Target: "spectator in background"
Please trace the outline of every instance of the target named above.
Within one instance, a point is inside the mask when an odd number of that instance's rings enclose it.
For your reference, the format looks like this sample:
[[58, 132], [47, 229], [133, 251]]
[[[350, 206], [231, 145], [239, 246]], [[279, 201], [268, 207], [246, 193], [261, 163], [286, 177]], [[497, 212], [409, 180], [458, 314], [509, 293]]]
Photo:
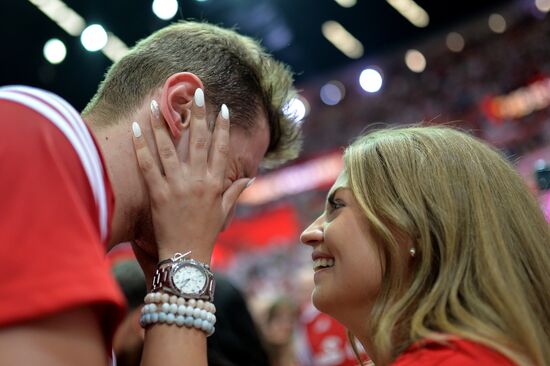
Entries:
[[298, 307], [292, 299], [287, 297], [279, 297], [273, 301], [267, 310], [263, 326], [263, 332], [270, 360], [270, 366], [297, 366], [297, 362], [294, 345], [294, 331], [296, 327], [298, 318]]
[[216, 332], [207, 339], [208, 353], [208, 366], [269, 366], [269, 359], [256, 325], [252, 318], [242, 292], [221, 274], [215, 272], [216, 284], [216, 295], [214, 300], [217, 310]]
[[360, 341], [376, 365], [412, 366], [449, 365], [499, 365], [546, 366], [550, 362], [550, 229], [535, 199], [513, 167], [495, 151], [467, 134], [444, 127], [414, 127], [374, 132], [360, 137], [346, 150], [344, 158], [345, 168], [329, 192], [324, 213], [303, 232], [302, 241], [313, 248], [314, 288], [312, 298], [315, 306], [343, 323]]
[[116, 356], [117, 366], [139, 366], [141, 362], [141, 357], [143, 345], [143, 331], [139, 324], [139, 319], [144, 298], [147, 292], [145, 278], [143, 272], [138, 263], [133, 256], [126, 256], [126, 257], [115, 261], [112, 266], [113, 274], [124, 295], [128, 305], [128, 313], [117, 330], [114, 337], [113, 348]]

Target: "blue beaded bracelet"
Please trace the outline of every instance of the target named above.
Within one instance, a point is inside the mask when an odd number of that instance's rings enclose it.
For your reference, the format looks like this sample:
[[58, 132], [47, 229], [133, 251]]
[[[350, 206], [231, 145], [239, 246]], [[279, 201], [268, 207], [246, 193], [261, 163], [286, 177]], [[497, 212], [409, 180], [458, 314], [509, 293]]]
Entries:
[[144, 329], [151, 325], [158, 324], [165, 324], [172, 325], [174, 324], [180, 327], [184, 326], [190, 328], [195, 328], [204, 331], [207, 335], [207, 337], [213, 334], [215, 330], [215, 316], [213, 321], [202, 319], [192, 316], [177, 315], [173, 313], [167, 313], [163, 311], [158, 312], [147, 312], [142, 314], [140, 320], [140, 324]]

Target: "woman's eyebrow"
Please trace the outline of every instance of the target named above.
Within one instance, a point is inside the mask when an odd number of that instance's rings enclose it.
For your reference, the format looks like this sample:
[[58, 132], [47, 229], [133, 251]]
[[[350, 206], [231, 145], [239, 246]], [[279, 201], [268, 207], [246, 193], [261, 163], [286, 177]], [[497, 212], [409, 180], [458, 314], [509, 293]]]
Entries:
[[327, 201], [333, 200], [336, 193], [340, 190], [346, 187], [341, 186], [329, 191], [329, 192], [327, 196]]

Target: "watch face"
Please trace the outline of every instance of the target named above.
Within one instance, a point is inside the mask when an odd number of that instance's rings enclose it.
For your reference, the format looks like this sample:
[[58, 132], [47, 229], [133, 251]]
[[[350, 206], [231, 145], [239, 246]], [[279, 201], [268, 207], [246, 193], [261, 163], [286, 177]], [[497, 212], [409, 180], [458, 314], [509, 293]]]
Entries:
[[173, 282], [176, 288], [184, 294], [200, 294], [205, 287], [207, 281], [207, 277], [204, 271], [193, 265], [184, 265], [175, 270], [173, 278]]

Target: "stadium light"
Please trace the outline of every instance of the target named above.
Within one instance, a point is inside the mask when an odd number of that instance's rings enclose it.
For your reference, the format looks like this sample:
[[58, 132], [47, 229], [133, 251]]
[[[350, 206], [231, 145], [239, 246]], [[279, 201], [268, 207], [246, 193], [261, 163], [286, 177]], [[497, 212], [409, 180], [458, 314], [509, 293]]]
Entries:
[[408, 68], [413, 72], [420, 73], [424, 71], [426, 66], [426, 60], [423, 54], [419, 50], [411, 49], [406, 52], [405, 57], [405, 62]]
[[47, 61], [53, 64], [59, 64], [65, 59], [67, 52], [65, 45], [61, 40], [55, 38], [47, 41], [44, 46], [43, 50], [43, 54]]
[[338, 104], [345, 96], [345, 86], [339, 81], [334, 80], [327, 83], [321, 87], [320, 92], [320, 97], [323, 103], [330, 106]]
[[415, 2], [412, 0], [386, 0], [389, 4], [411, 23], [417, 27], [423, 28], [429, 25], [429, 16], [427, 12]]
[[107, 44], [108, 38], [107, 32], [105, 30], [101, 25], [97, 24], [92, 24], [84, 29], [82, 33], [80, 38], [81, 42], [85, 49], [91, 52], [99, 51]]
[[168, 20], [173, 18], [176, 14], [178, 10], [179, 5], [177, 0], [154, 0], [152, 4], [152, 9], [154, 14], [159, 18], [163, 20]]
[[335, 0], [335, 2], [339, 4], [341, 6], [345, 8], [349, 8], [355, 6], [357, 2], [357, 0]]
[[372, 68], [367, 68], [361, 72], [359, 80], [361, 87], [366, 91], [370, 93], [374, 93], [378, 92], [381, 88], [383, 83], [383, 79], [380, 72]]
[[348, 57], [353, 59], [357, 59], [363, 56], [364, 50], [362, 43], [358, 40], [339, 23], [331, 20], [332, 21], [326, 21], [322, 26], [322, 33], [328, 41]]

